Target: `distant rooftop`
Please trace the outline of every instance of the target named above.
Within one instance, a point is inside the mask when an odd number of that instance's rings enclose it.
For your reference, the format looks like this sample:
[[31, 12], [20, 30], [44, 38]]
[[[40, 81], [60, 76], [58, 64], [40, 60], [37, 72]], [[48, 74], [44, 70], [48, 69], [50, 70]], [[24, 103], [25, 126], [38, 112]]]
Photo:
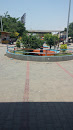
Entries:
[[28, 30], [29, 33], [43, 33], [56, 32], [62, 32], [64, 30]]

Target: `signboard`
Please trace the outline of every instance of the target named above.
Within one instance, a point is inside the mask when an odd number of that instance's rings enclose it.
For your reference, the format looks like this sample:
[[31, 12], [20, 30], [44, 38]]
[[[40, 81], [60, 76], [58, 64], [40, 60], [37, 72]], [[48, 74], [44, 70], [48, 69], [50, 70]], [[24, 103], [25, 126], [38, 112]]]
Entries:
[[21, 18], [21, 24], [22, 22], [25, 26], [25, 20], [26, 14], [25, 12]]

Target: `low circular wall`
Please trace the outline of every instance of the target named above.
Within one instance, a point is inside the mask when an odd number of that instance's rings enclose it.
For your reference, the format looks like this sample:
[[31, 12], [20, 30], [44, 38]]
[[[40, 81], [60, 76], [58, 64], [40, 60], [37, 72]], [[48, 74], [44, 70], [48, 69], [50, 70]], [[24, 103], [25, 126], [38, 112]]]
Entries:
[[27, 55], [15, 54], [7, 51], [6, 53], [7, 57], [14, 58], [15, 59], [29, 61], [33, 61], [46, 62], [53, 62], [62, 61], [73, 60], [73, 55], [57, 56], [35, 56]]

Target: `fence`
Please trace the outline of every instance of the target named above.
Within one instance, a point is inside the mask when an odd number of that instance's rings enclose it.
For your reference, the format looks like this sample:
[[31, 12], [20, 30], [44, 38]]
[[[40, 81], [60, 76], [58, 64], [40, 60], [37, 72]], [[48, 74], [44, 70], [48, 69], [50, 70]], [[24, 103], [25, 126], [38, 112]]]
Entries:
[[73, 49], [72, 48], [70, 49], [61, 49], [57, 50], [51, 49], [42, 49], [44, 50], [38, 49], [24, 49], [26, 48], [22, 49], [21, 48], [19, 49], [15, 48], [17, 47], [12, 47], [7, 45], [7, 51], [13, 53], [13, 54], [24, 55], [29, 55], [36, 56], [34, 55], [41, 56], [52, 56], [63, 55], [61, 54], [66, 55], [64, 54], [72, 55], [73, 53]]

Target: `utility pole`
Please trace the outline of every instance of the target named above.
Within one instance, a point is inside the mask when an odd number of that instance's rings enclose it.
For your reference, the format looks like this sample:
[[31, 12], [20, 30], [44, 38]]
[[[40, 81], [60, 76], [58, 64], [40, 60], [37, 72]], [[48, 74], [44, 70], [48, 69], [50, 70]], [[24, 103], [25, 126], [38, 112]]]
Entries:
[[69, 25], [70, 13], [71, 4], [71, 0], [69, 0], [69, 5], [68, 18], [67, 28], [66, 39], [67, 44], [68, 42], [68, 37]]
[[2, 19], [2, 16], [0, 16], [1, 22], [1, 31], [3, 31]]

